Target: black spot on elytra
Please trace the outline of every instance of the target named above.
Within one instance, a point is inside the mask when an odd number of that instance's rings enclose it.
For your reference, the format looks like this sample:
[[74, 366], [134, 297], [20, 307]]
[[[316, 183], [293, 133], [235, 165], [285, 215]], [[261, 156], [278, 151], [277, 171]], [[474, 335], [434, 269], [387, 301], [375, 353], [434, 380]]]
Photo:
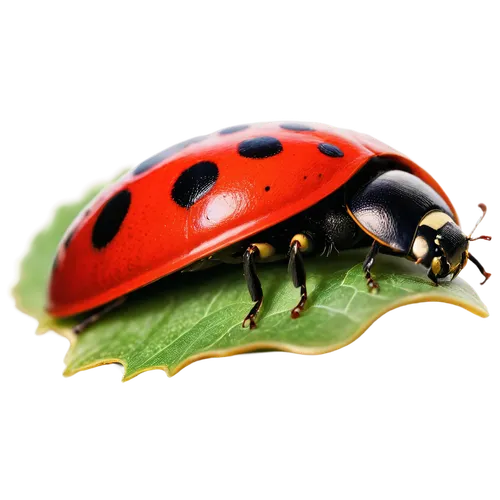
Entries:
[[175, 146], [167, 149], [155, 155], [144, 161], [135, 168], [132, 173], [134, 176], [139, 175], [149, 170], [153, 167], [177, 152], [178, 151], [174, 151]]
[[238, 153], [244, 157], [254, 159], [261, 159], [275, 156], [283, 151], [283, 147], [280, 141], [274, 137], [266, 136], [261, 136], [251, 139], [245, 140], [238, 144]]
[[265, 186], [265, 190], [266, 192], [270, 191], [271, 187], [270, 189], [270, 186]]
[[318, 146], [319, 151], [324, 154], [331, 157], [342, 157], [345, 155], [344, 154], [338, 147], [328, 143], [320, 143]]
[[202, 135], [204, 136], [200, 136], [194, 137], [183, 142], [178, 144], [179, 145], [177, 146], [182, 145], [182, 148], [185, 148], [193, 144], [198, 143], [204, 140], [209, 136], [205, 135]]
[[117, 193], [111, 198], [106, 203], [98, 216], [92, 231], [92, 243], [93, 247], [99, 250], [107, 246], [115, 237], [118, 233], [123, 222], [129, 210], [131, 202], [131, 192], [126, 189]]
[[296, 132], [305, 131], [312, 131], [316, 130], [307, 125], [299, 123], [283, 123], [285, 124], [280, 124], [280, 128], [291, 131], [298, 131]]
[[64, 246], [66, 250], [68, 248], [70, 244], [72, 239], [73, 239], [75, 232], [74, 228], [67, 236], [64, 241]]
[[160, 152], [139, 164], [132, 172], [132, 175], [139, 175], [149, 170], [163, 161], [178, 153], [190, 145], [204, 140], [208, 136], [198, 136], [182, 142], [172, 146]]
[[212, 189], [218, 179], [219, 171], [215, 163], [208, 161], [201, 161], [188, 168], [179, 177], [174, 184], [171, 195], [174, 201], [180, 206], [184, 208], [189, 208], [192, 206]]
[[249, 125], [235, 125], [237, 126], [233, 126], [222, 129], [219, 132], [219, 134], [224, 135], [232, 134], [246, 129], [249, 128]]

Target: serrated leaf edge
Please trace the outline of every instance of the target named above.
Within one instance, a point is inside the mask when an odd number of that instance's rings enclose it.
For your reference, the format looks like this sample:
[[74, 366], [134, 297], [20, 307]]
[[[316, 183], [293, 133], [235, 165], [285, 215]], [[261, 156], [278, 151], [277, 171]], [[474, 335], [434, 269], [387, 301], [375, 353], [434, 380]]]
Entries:
[[[440, 294], [428, 293], [423, 293], [403, 298], [393, 303], [362, 325], [350, 338], [343, 342], [326, 346], [307, 348], [280, 342], [265, 342], [261, 341], [227, 349], [217, 349], [196, 354], [187, 358], [172, 369], [165, 365], [150, 366], [127, 375], [127, 361], [117, 358], [107, 358], [96, 361], [75, 369], [65, 369], [63, 375], [68, 377], [89, 369], [104, 365], [116, 363], [122, 365], [125, 372], [121, 382], [126, 382], [147, 371], [156, 370], [163, 370], [170, 378], [192, 363], [203, 359], [224, 357], [264, 350], [279, 351], [307, 355], [317, 355], [329, 353], [349, 345], [356, 340], [378, 319], [390, 311], [406, 305], [427, 302], [441, 302], [461, 307], [478, 316], [484, 318], [490, 316], [486, 308], [477, 307], [457, 298], [444, 296]], [[43, 334], [49, 331], [53, 331], [67, 339], [70, 345], [65, 357], [65, 363], [77, 341], [77, 336], [70, 328], [60, 327], [52, 324], [48, 326], [49, 316], [40, 318], [35, 317], [39, 322], [36, 333]], [[31, 316], [30, 312], [23, 307], [22, 302], [16, 292], [17, 285], [12, 291], [16, 306], [21, 312]]]

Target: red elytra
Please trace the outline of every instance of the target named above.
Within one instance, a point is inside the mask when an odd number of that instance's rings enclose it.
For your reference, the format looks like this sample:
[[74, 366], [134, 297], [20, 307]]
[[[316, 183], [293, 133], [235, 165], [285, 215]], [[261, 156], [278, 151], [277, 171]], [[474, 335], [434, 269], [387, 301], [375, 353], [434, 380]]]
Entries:
[[[49, 287], [47, 311], [57, 317], [69, 316], [95, 308], [181, 269], [230, 245], [277, 224], [317, 203], [343, 185], [374, 156], [390, 157], [396, 159], [440, 194], [458, 218], [448, 197], [432, 177], [404, 155], [368, 135], [320, 124], [293, 125], [287, 126], [282, 123], [262, 123], [220, 131], [174, 147], [168, 158], [160, 161], [143, 173], [135, 175], [131, 172], [106, 189], [75, 219], [59, 246]], [[245, 157], [240, 152], [242, 142], [263, 137], [275, 140], [281, 147], [263, 158]], [[186, 207], [174, 201], [173, 188], [187, 182], [197, 182], [198, 200]], [[95, 224], [106, 209], [107, 220], [119, 226], [110, 241], [95, 246]], [[215, 164], [219, 174], [215, 180], [187, 178], [180, 182], [181, 175], [200, 162]], [[113, 221], [112, 207], [108, 206], [108, 201], [124, 190], [128, 191], [126, 213], [122, 221]], [[319, 145], [325, 143], [336, 147], [344, 154], [340, 157], [330, 156], [321, 152]]]

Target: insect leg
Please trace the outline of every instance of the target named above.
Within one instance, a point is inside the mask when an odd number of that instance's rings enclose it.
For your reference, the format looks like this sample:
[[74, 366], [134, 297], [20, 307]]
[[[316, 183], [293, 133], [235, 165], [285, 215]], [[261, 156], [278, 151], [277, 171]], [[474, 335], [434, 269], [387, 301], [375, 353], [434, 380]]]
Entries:
[[371, 292], [372, 291], [377, 292], [379, 288], [378, 284], [372, 277], [371, 273], [371, 269], [375, 261], [375, 258], [378, 253], [380, 249], [380, 244], [376, 241], [374, 241], [368, 254], [363, 264], [363, 270], [365, 273], [365, 277], [367, 281], [367, 285]]
[[311, 243], [308, 237], [303, 234], [297, 234], [292, 239], [290, 246], [290, 255], [288, 268], [292, 278], [293, 283], [296, 288], [300, 288], [301, 294], [299, 302], [291, 311], [291, 316], [294, 320], [299, 317], [305, 306], [307, 299], [306, 276], [305, 268], [302, 253], [311, 247]]
[[260, 281], [257, 274], [256, 267], [256, 260], [259, 258], [263, 259], [271, 257], [274, 253], [274, 249], [271, 245], [263, 243], [264, 244], [251, 244], [247, 249], [243, 255], [243, 269], [249, 292], [252, 299], [255, 303], [251, 310], [245, 318], [242, 324], [244, 328], [249, 321], [250, 329], [254, 329], [256, 326], [255, 318], [261, 308], [263, 300], [263, 293]]
[[474, 256], [469, 253], [469, 258], [476, 266], [481, 273], [485, 278], [481, 285], [484, 285], [489, 278], [491, 277], [491, 273], [486, 272], [484, 268]]
[[79, 334], [88, 327], [95, 323], [105, 315], [110, 312], [122, 305], [126, 301], [126, 296], [123, 296], [108, 304], [104, 307], [95, 313], [86, 318], [79, 324], [73, 327], [73, 331], [75, 334]]

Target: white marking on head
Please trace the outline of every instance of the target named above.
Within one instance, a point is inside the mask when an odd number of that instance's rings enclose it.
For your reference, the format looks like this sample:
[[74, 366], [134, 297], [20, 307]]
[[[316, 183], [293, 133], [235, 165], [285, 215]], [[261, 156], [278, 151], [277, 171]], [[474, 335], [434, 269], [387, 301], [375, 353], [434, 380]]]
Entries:
[[435, 230], [441, 229], [446, 223], [450, 222], [454, 222], [452, 218], [447, 214], [443, 212], [439, 211], [434, 211], [427, 214], [421, 221], [419, 225], [420, 226], [424, 225], [429, 227]]
[[427, 242], [425, 238], [421, 236], [417, 236], [414, 242], [412, 250], [413, 251], [413, 255], [418, 259], [420, 258], [424, 258], [427, 254], [429, 250], [429, 247]]

